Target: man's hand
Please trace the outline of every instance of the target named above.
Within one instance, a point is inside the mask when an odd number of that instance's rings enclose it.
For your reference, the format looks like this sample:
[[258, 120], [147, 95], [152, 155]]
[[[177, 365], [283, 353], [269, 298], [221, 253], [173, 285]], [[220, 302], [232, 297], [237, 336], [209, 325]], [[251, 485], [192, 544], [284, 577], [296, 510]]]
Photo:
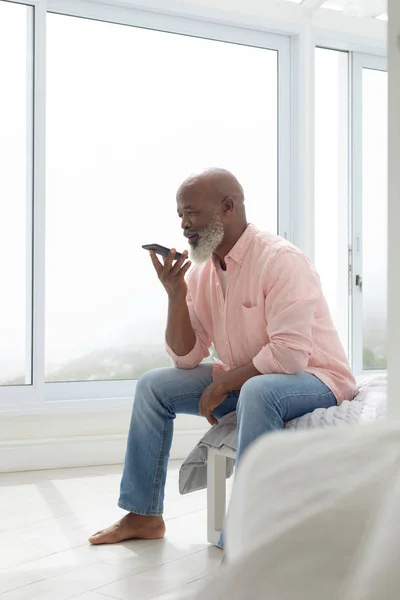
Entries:
[[227, 398], [228, 394], [223, 391], [217, 381], [209, 386], [205, 389], [200, 399], [199, 406], [199, 411], [200, 415], [205, 416], [208, 421], [211, 425], [215, 425], [219, 423], [212, 413], [212, 411], [218, 406]]
[[171, 301], [179, 298], [186, 299], [187, 285], [184, 277], [191, 265], [190, 261], [185, 262], [188, 256], [188, 252], [185, 250], [180, 258], [173, 264], [176, 253], [176, 249], [171, 249], [171, 251], [167, 258], [164, 259], [164, 264], [162, 264], [154, 252], [150, 251], [151, 260], [159, 278], [167, 293]]
[[211, 412], [226, 399], [230, 392], [239, 391], [246, 381], [256, 376], [261, 375], [252, 362], [233, 370], [220, 377], [208, 387], [204, 391], [200, 399], [199, 406], [199, 411], [201, 415], [205, 416], [211, 425], [217, 425], [218, 421]]

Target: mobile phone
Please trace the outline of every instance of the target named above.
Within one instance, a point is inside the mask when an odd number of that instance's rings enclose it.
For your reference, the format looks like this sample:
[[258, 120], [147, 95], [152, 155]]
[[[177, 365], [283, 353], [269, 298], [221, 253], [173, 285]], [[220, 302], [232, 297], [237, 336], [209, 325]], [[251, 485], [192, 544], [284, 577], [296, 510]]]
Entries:
[[[143, 245], [142, 248], [148, 251], [151, 250], [160, 255], [166, 257], [170, 254], [170, 249], [167, 248], [158, 244], [149, 244], [147, 245]], [[181, 257], [181, 253], [177, 252], [173, 260], [177, 260]]]

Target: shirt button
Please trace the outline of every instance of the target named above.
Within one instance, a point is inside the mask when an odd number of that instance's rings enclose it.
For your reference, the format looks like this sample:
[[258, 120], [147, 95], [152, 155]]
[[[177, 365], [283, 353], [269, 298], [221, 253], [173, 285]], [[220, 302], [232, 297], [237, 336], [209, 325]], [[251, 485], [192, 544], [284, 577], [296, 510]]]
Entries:
[[216, 285], [218, 286], [216, 287], [220, 287], [220, 283], [218, 281]]

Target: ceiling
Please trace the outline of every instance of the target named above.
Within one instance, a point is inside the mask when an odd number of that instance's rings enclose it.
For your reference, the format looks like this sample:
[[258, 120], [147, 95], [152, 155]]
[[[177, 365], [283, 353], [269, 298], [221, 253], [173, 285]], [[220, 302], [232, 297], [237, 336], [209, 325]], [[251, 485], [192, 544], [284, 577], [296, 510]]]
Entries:
[[310, 11], [321, 10], [319, 9], [341, 11], [349, 15], [364, 18], [372, 18], [387, 19], [387, 0], [281, 0], [284, 2], [292, 2], [304, 6], [304, 8]]

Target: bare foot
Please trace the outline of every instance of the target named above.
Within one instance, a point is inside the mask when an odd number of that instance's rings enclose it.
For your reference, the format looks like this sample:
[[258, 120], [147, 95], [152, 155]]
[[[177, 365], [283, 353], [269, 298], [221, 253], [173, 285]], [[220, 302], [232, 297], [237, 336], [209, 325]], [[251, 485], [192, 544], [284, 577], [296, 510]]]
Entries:
[[132, 513], [127, 513], [120, 521], [109, 527], [96, 533], [89, 538], [89, 542], [93, 545], [106, 544], [112, 544], [131, 539], [160, 539], [164, 537], [166, 528], [163, 518], [160, 516], [152, 517], [140, 515]]

